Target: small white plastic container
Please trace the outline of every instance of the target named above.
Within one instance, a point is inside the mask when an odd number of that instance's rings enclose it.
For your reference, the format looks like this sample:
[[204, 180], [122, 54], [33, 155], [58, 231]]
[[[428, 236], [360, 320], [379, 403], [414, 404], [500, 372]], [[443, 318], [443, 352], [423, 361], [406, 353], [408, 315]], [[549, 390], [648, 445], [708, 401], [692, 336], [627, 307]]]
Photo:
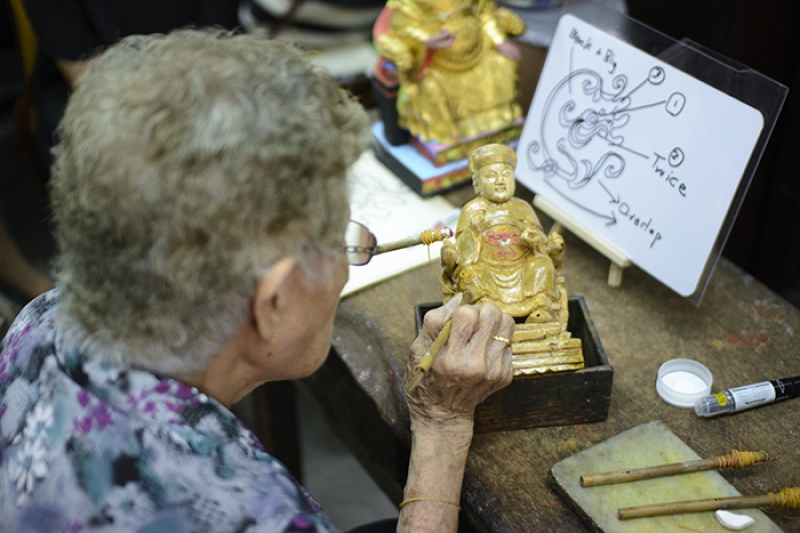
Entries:
[[657, 393], [664, 401], [676, 407], [687, 408], [693, 407], [696, 401], [710, 393], [713, 378], [711, 372], [702, 364], [689, 359], [672, 359], [662, 364], [658, 371], [656, 386]]

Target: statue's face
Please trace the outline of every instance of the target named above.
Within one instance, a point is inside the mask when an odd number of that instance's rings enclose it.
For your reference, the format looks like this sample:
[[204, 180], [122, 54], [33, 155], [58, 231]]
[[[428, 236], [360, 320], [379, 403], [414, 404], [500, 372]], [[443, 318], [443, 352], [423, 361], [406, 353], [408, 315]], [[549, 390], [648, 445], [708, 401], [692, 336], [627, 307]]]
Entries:
[[513, 167], [507, 163], [498, 162], [486, 165], [482, 167], [478, 170], [479, 176], [479, 191], [480, 195], [495, 203], [502, 203], [508, 201], [513, 195], [515, 190], [514, 171]]

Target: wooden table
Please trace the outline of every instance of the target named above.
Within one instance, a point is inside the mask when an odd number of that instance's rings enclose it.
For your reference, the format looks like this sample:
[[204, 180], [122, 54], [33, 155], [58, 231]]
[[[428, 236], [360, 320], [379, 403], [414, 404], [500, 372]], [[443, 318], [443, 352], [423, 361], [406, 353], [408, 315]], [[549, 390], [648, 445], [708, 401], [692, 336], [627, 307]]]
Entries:
[[[569, 294], [583, 294], [615, 375], [608, 419], [598, 423], [476, 434], [466, 468], [462, 500], [462, 522], [480, 532], [575, 532], [590, 531], [548, 486], [548, 473], [553, 464], [629, 428], [653, 420], [660, 420], [702, 457], [720, 455], [733, 450], [765, 450], [781, 459], [756, 469], [727, 471], [722, 474], [743, 494], [774, 492], [785, 486], [800, 486], [800, 399], [713, 419], [699, 419], [692, 410], [670, 406], [658, 397], [654, 386], [659, 365], [678, 356], [704, 363], [714, 375], [713, 391], [765, 380], [800, 375], [800, 311], [724, 258], [720, 261], [699, 309], [635, 267], [628, 269], [620, 289], [607, 286], [608, 261], [572, 235], [565, 235], [567, 249], [563, 272]], [[408, 414], [400, 384], [408, 347], [415, 336], [414, 305], [441, 299], [441, 287], [427, 265], [343, 300], [337, 316], [331, 356], [318, 372], [298, 384], [321, 404], [333, 426], [391, 499], [400, 502], [408, 462]], [[800, 532], [800, 521], [775, 516], [773, 520], [786, 532]], [[468, 189], [449, 196], [458, 205], [472, 196]], [[546, 229], [552, 222], [541, 217]]]

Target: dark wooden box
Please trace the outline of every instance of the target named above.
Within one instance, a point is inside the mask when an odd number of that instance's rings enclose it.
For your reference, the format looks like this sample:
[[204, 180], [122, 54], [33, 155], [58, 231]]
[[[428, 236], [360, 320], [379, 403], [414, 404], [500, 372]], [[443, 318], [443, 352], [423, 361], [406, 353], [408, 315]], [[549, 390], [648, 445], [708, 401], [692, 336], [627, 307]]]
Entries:
[[[575, 371], [558, 372], [515, 377], [510, 385], [489, 397], [477, 407], [475, 414], [475, 432], [529, 428], [603, 421], [607, 419], [613, 380], [613, 368], [608, 361], [582, 295], [569, 296], [569, 319], [567, 327], [574, 337], [582, 340], [585, 368]], [[416, 305], [416, 315], [417, 329], [421, 329], [423, 317], [426, 312], [441, 305], [441, 303]]]

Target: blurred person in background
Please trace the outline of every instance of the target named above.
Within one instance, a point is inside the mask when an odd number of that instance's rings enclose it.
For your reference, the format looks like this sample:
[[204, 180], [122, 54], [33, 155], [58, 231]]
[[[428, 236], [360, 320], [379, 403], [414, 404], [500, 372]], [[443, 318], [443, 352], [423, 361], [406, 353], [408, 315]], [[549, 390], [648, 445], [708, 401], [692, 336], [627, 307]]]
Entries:
[[55, 143], [54, 132], [63, 114], [72, 86], [86, 67], [89, 60], [123, 37], [136, 34], [166, 33], [172, 30], [188, 26], [203, 27], [211, 25], [233, 30], [238, 24], [238, 0], [198, 0], [140, 1], [136, 2], [117, 0], [22, 0], [38, 40], [38, 55], [33, 76], [34, 103], [37, 122], [35, 143], [38, 157], [46, 169], [53, 162], [49, 151]]

